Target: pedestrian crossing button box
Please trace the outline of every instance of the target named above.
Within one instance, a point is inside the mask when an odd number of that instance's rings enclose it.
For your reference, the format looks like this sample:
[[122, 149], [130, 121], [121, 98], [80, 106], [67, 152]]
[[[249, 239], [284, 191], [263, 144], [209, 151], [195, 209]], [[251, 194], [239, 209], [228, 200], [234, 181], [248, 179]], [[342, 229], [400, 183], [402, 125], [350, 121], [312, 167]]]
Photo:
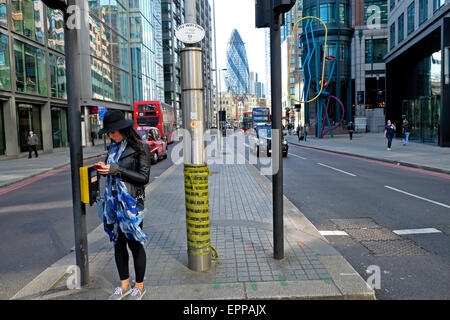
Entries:
[[96, 202], [96, 200], [100, 193], [99, 188], [99, 173], [91, 166], [80, 167], [80, 177], [81, 199], [82, 202], [91, 206]]

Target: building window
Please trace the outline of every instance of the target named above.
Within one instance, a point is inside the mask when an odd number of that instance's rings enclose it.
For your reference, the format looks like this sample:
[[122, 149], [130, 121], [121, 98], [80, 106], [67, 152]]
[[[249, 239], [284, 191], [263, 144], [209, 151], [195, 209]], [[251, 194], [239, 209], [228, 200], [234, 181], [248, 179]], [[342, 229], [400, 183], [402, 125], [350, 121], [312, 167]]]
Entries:
[[331, 3], [327, 3], [329, 4], [321, 4], [320, 7], [320, 19], [324, 21], [326, 23], [330, 23], [335, 24], [336, 22], [336, 5]]
[[66, 82], [66, 71], [65, 58], [61, 57], [51, 54], [49, 55], [50, 67], [50, 72], [51, 92], [51, 96], [55, 98], [63, 99], [67, 99]]
[[445, 4], [445, 0], [433, 0], [433, 10], [435, 11], [437, 10]]
[[380, 14], [380, 19], [382, 24], [386, 24], [388, 19], [387, 10], [387, 2], [382, 0], [365, 0], [364, 3], [364, 21], [367, 25], [367, 23], [369, 19], [369, 22], [371, 17], [378, 13]]
[[387, 52], [387, 39], [385, 38], [383, 39], [367, 39], [365, 42], [365, 59], [366, 63], [383, 63], [384, 61], [383, 57]]
[[328, 23], [328, 4], [321, 4], [320, 7], [320, 19], [324, 21], [326, 23]]
[[395, 46], [395, 23], [393, 23], [390, 27], [390, 49], [393, 49]]
[[428, 17], [428, 0], [419, 0], [419, 25], [426, 21]]
[[415, 25], [415, 1], [414, 1], [408, 6], [407, 11], [407, 31], [408, 35], [412, 33], [414, 31]]
[[43, 16], [43, 4], [41, 1], [23, 0], [17, 0], [15, 1], [11, 1], [11, 7], [12, 11], [11, 13], [13, 24], [13, 31], [21, 34], [29, 38], [37, 41], [44, 44], [44, 30], [43, 25], [44, 21]]
[[398, 21], [398, 43], [400, 43], [404, 38], [404, 13], [403, 13], [399, 16]]
[[114, 95], [115, 101], [124, 103], [125, 104], [129, 104], [131, 101], [131, 97], [130, 78], [128, 73], [118, 69], [114, 68]]
[[339, 23], [345, 25], [349, 25], [350, 23], [349, 19], [350, 17], [350, 9], [349, 5], [344, 3], [340, 3], [339, 6]]
[[48, 46], [53, 49], [57, 50], [64, 53], [64, 17], [62, 12], [58, 10], [54, 10], [47, 7], [47, 15], [48, 37]]
[[395, 0], [389, 0], [390, 2], [390, 10], [392, 11], [395, 6]]
[[7, 18], [7, 7], [6, 0], [0, 0], [0, 26], [7, 27], [8, 23]]
[[0, 33], [0, 89], [11, 90], [11, 79], [10, 66], [9, 43], [9, 39], [7, 35]]
[[42, 50], [16, 40], [14, 40], [14, 52], [16, 71], [16, 81], [17, 91], [27, 93], [48, 96], [46, 69], [46, 60], [45, 51]]

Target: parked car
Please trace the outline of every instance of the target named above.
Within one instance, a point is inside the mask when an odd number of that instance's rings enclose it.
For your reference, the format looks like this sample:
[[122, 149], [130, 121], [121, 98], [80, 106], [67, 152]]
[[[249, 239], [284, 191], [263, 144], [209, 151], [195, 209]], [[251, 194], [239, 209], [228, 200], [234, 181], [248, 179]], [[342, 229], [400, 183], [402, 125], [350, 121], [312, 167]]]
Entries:
[[156, 164], [160, 160], [167, 158], [167, 143], [164, 138], [163, 140], [159, 131], [156, 127], [137, 127], [136, 130], [143, 140], [149, 145], [151, 152], [151, 163]]
[[[247, 134], [249, 135], [249, 143], [251, 152], [255, 152], [257, 157], [261, 155], [265, 155], [270, 158], [272, 151], [272, 130], [271, 126], [267, 125], [262, 125], [251, 129], [247, 130]], [[288, 144], [285, 138], [285, 134], [283, 132], [282, 140], [282, 144], [281, 149], [283, 153], [283, 157], [287, 157], [288, 153]]]

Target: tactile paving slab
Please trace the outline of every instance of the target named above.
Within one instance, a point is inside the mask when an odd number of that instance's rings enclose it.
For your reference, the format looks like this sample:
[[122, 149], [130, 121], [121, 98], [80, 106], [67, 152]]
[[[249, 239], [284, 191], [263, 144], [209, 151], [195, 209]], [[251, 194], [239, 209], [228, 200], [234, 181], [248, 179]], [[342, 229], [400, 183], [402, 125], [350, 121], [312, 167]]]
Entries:
[[370, 251], [372, 255], [377, 256], [413, 256], [430, 255], [432, 254], [419, 246], [412, 241], [408, 240], [389, 240], [385, 241], [361, 241], [360, 243]]

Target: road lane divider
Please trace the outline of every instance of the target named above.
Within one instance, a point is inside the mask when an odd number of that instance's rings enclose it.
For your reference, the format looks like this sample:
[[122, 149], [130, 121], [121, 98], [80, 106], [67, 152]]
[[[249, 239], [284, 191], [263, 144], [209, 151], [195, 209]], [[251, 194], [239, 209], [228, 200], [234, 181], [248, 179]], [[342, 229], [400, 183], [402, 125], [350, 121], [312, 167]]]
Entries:
[[289, 153], [287, 153], [291, 156], [293, 156], [299, 158], [303, 160], [307, 160], [307, 158], [303, 157], [300, 156], [295, 154]]
[[317, 163], [318, 165], [329, 168], [330, 169], [343, 173], [347, 175], [349, 175], [355, 177], [357, 176], [353, 174], [339, 169], [320, 163]]
[[438, 233], [442, 233], [443, 232], [439, 230], [434, 228], [424, 228], [420, 229], [410, 229], [398, 230], [394, 230], [393, 232], [398, 235], [420, 234]]
[[348, 236], [348, 234], [344, 231], [339, 230], [336, 230], [332, 231], [319, 231], [320, 234], [324, 236]]
[[445, 208], [450, 209], [450, 205], [445, 204], [432, 200], [416, 195], [413, 194], [396, 188], [388, 186], [386, 186], [384, 187], [394, 191], [405, 194], [406, 195], [419, 199], [435, 204], [441, 206]]

